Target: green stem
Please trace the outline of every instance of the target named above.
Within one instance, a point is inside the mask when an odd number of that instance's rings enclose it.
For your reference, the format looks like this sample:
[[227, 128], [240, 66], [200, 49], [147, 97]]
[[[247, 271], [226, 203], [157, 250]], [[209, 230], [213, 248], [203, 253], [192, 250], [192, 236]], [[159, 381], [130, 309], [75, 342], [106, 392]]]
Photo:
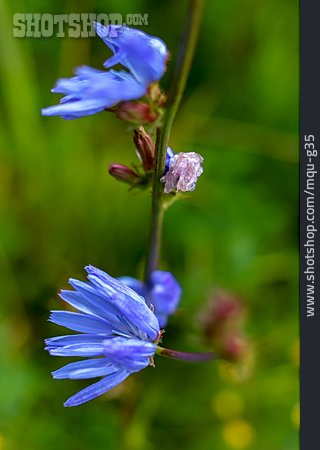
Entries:
[[164, 348], [157, 346], [156, 353], [162, 356], [185, 361], [196, 362], [208, 361], [212, 360], [217, 359], [217, 356], [212, 352], [182, 352], [174, 350]]
[[165, 113], [164, 113], [162, 126], [158, 127], [156, 135], [155, 156], [155, 165], [153, 177], [152, 196], [152, 205], [151, 222], [149, 240], [149, 247], [145, 271], [145, 281], [149, 283], [151, 273], [157, 268], [159, 259], [163, 220], [164, 215], [162, 203], [163, 186], [160, 180], [164, 172], [166, 157], [166, 151], [173, 121], [177, 111], [183, 94], [190, 69], [198, 37], [204, 0], [191, 0], [188, 12], [185, 26], [180, 43], [171, 86], [169, 93]]

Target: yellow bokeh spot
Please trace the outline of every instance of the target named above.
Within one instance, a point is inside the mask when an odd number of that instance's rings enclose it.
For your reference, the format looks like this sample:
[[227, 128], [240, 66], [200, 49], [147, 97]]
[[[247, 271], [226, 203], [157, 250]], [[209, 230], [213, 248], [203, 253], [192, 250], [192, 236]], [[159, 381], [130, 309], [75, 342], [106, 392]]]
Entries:
[[218, 374], [220, 378], [225, 382], [229, 384], [239, 384], [245, 381], [250, 377], [252, 373], [252, 369], [253, 361], [251, 357], [249, 357], [241, 363], [237, 364], [229, 362], [222, 362], [218, 363]]
[[239, 378], [235, 364], [230, 363], [222, 361], [224, 362], [218, 362], [218, 372], [219, 376], [223, 381], [228, 383], [231, 384], [236, 384], [240, 382]]
[[223, 431], [223, 437], [227, 445], [233, 449], [240, 450], [248, 448], [252, 443], [255, 436], [255, 432], [253, 428], [250, 423], [243, 419], [236, 419], [229, 422], [224, 426]]
[[219, 418], [224, 419], [229, 419], [239, 415], [243, 412], [244, 408], [244, 402], [241, 396], [237, 392], [230, 390], [225, 389], [218, 392], [214, 397], [212, 403], [212, 410]]
[[2, 435], [0, 433], [0, 450], [2, 450], [4, 447], [4, 439]]
[[294, 405], [291, 411], [291, 420], [294, 426], [296, 426], [298, 429], [300, 425], [300, 406], [299, 401], [298, 403]]

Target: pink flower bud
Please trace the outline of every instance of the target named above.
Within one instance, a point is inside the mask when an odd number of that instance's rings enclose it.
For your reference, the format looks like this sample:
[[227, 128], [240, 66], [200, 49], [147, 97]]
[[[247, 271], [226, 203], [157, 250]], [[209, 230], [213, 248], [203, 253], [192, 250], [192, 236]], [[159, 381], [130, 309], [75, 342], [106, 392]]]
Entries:
[[203, 316], [203, 322], [205, 334], [209, 339], [215, 335], [221, 334], [222, 330], [237, 327], [243, 323], [245, 313], [244, 306], [240, 299], [237, 298], [231, 294], [221, 291], [216, 291], [210, 300], [206, 310]]
[[203, 169], [202, 165], [203, 161], [203, 157], [195, 152], [188, 153], [176, 153], [170, 160], [170, 164], [168, 172], [160, 179], [164, 184], [164, 192], [166, 193], [175, 192], [179, 190], [185, 192], [194, 190], [199, 176], [203, 173]]
[[109, 165], [109, 172], [112, 176], [118, 180], [129, 184], [132, 185], [140, 184], [142, 180], [140, 176], [137, 174], [130, 168], [124, 165], [114, 163]]
[[153, 110], [149, 104], [138, 101], [139, 102], [131, 101], [126, 101], [128, 102], [123, 102], [116, 106], [115, 111], [117, 116], [121, 119], [130, 122], [138, 124], [145, 123], [151, 123], [157, 120], [158, 116], [157, 112]]
[[225, 359], [229, 361], [237, 362], [241, 361], [249, 350], [249, 345], [247, 340], [245, 337], [235, 333], [235, 334], [226, 335], [222, 340], [221, 345], [221, 356]]
[[206, 343], [212, 348], [224, 359], [233, 362], [241, 362], [250, 352], [250, 347], [248, 339], [245, 332], [245, 319], [246, 311], [243, 302], [235, 296], [229, 293], [222, 291], [216, 291], [211, 297], [206, 308], [202, 313], [201, 322], [202, 320], [203, 333]]
[[142, 164], [145, 171], [149, 171], [152, 170], [154, 161], [154, 143], [152, 138], [149, 134], [145, 132], [144, 128], [141, 126], [134, 130], [134, 141], [136, 148], [138, 156]]

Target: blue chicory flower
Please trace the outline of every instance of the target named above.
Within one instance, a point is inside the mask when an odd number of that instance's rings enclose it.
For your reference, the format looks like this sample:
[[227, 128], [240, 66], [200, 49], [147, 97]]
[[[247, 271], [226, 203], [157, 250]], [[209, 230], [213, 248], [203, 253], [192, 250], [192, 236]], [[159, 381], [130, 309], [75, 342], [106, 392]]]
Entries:
[[113, 278], [104, 272], [90, 265], [86, 267], [89, 282], [83, 282], [73, 279], [68, 280], [75, 291], [64, 290], [60, 293], [61, 298], [80, 312], [60, 311], [52, 311], [49, 321], [81, 333], [50, 338], [46, 340], [46, 348], [52, 356], [74, 356], [91, 358], [69, 364], [54, 372], [53, 377], [57, 379], [88, 379], [103, 376], [101, 380], [80, 391], [65, 402], [64, 406], [75, 406], [88, 401], [110, 390], [123, 381], [131, 374], [141, 370], [153, 363], [153, 358], [161, 333], [157, 318], [140, 295], [120, 281]]
[[158, 38], [147, 34], [139, 30], [124, 26], [120, 27], [114, 26], [105, 26], [97, 22], [94, 23], [96, 32], [109, 48], [113, 51], [114, 55], [105, 62], [104, 66], [107, 68], [111, 67], [119, 63], [128, 69], [134, 75], [137, 80], [145, 85], [148, 85], [160, 79], [163, 75], [166, 69], [166, 64], [168, 57], [168, 50], [164, 42]]
[[76, 76], [69, 79], [60, 79], [52, 90], [52, 92], [66, 95], [60, 100], [60, 104], [42, 109], [42, 115], [47, 116], [52, 116], [59, 115], [66, 119], [73, 119], [94, 114], [115, 105], [121, 101], [132, 100], [143, 96], [146, 92], [147, 88], [136, 80], [132, 75], [123, 71], [118, 72], [111, 70], [107, 72], [98, 70], [87, 66], [77, 67], [75, 72]]
[[109, 68], [120, 63], [131, 72], [114, 70], [102, 71], [86, 66], [77, 68], [75, 72], [76, 76], [72, 78], [59, 80], [52, 92], [64, 95], [59, 104], [54, 106], [42, 109], [42, 116], [53, 116], [58, 115], [65, 119], [73, 119], [94, 114], [114, 106], [122, 102], [139, 99], [145, 95], [150, 84], [160, 79], [165, 71], [168, 52], [166, 47], [162, 40], [135, 29], [127, 27], [116, 27], [115, 33], [109, 33], [113, 26], [106, 27], [95, 21], [95, 27], [98, 34], [114, 53], [113, 57], [106, 61], [105, 67]]
[[174, 313], [179, 303], [182, 291], [181, 287], [173, 275], [169, 272], [156, 270], [151, 274], [150, 281], [150, 287], [141, 281], [131, 277], [120, 277], [119, 280], [135, 291], [140, 295], [145, 298], [147, 304], [154, 307], [154, 312], [159, 321], [160, 327], [164, 327], [167, 323], [168, 317]]

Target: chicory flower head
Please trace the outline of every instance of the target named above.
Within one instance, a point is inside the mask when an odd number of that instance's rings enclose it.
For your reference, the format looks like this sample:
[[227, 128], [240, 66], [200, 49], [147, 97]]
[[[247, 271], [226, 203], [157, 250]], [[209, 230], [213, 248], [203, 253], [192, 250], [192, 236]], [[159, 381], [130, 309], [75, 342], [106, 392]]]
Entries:
[[181, 287], [173, 275], [169, 272], [155, 270], [157, 271], [152, 272], [150, 279], [150, 285], [148, 286], [141, 281], [131, 277], [123, 277], [119, 278], [120, 281], [128, 286], [144, 298], [149, 306], [153, 306], [155, 314], [159, 321], [160, 327], [164, 327], [167, 323], [168, 317], [174, 313], [179, 303], [182, 291]]
[[52, 356], [74, 356], [91, 358], [69, 364], [54, 372], [53, 377], [57, 379], [88, 379], [103, 376], [101, 380], [80, 391], [65, 402], [64, 406], [75, 406], [88, 401], [108, 391], [126, 379], [130, 374], [141, 370], [153, 363], [153, 357], [161, 335], [159, 323], [156, 317], [140, 295], [120, 281], [113, 278], [104, 272], [90, 265], [86, 267], [89, 282], [83, 282], [73, 279], [68, 280], [75, 291], [64, 290], [60, 293], [61, 298], [80, 312], [60, 311], [53, 311], [49, 320], [79, 333], [46, 339], [46, 348]]
[[106, 27], [98, 23], [94, 23], [97, 33], [115, 54], [106, 62], [105, 67], [109, 68], [120, 63], [130, 71], [117, 71], [113, 70], [103, 71], [88, 67], [78, 67], [75, 71], [76, 76], [72, 78], [59, 80], [52, 92], [65, 95], [58, 105], [42, 109], [42, 115], [49, 116], [58, 115], [65, 119], [72, 119], [94, 114], [123, 102], [139, 99], [146, 94], [150, 84], [160, 79], [165, 71], [168, 52], [166, 47], [162, 40], [135, 29], [127, 27], [116, 27], [116, 32], [109, 33], [112, 26]]
[[113, 106], [121, 101], [135, 99], [144, 95], [146, 91], [146, 87], [138, 82], [132, 75], [123, 71], [115, 71], [111, 70], [107, 72], [99, 70], [86, 66], [76, 68], [75, 72], [76, 76], [69, 79], [60, 79], [52, 90], [52, 92], [66, 95], [60, 100], [60, 104], [42, 109], [42, 115], [47, 116], [52, 116], [59, 115], [65, 119], [73, 119], [97, 113]]

